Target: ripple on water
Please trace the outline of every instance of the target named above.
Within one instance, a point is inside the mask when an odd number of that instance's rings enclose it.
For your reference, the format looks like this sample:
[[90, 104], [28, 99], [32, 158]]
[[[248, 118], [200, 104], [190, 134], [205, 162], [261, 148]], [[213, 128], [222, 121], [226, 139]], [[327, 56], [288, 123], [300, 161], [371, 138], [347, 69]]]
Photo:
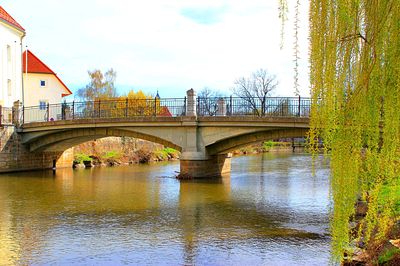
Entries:
[[86, 171], [59, 170], [54, 177], [51, 172], [4, 175], [0, 179], [0, 254], [6, 254], [10, 259], [7, 264], [52, 265], [117, 265], [126, 264], [149, 265], [183, 265], [323, 265], [329, 262], [328, 212], [329, 170], [319, 161], [322, 168], [317, 171], [317, 176], [311, 176], [311, 162], [309, 156], [288, 154], [266, 154], [233, 158], [231, 178], [210, 181], [180, 182], [172, 178], [179, 167], [178, 163], [155, 165], [94, 169]]

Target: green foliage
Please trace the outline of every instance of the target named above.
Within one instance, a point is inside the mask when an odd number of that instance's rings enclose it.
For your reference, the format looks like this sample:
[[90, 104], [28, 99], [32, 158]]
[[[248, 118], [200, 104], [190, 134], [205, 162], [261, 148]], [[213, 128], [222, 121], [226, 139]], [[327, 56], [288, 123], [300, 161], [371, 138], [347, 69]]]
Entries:
[[93, 158], [89, 157], [89, 155], [82, 153], [77, 153], [79, 154], [75, 154], [74, 157], [74, 161], [78, 163], [83, 163], [85, 161], [92, 161], [92, 159]]
[[381, 255], [379, 256], [378, 261], [379, 265], [385, 264], [393, 259], [395, 255], [400, 255], [400, 249], [394, 247], [387, 250]]
[[400, 99], [400, 1], [388, 0], [379, 1], [317, 0], [310, 0], [310, 75], [312, 98], [311, 116], [309, 137], [311, 150], [317, 155], [319, 139], [323, 139], [325, 153], [331, 160], [331, 195], [333, 202], [331, 228], [333, 261], [343, 261], [343, 255], [350, 247], [350, 228], [349, 223], [354, 215], [354, 204], [358, 199], [366, 200], [368, 204], [367, 216], [363, 220], [356, 238], [362, 238], [368, 244], [371, 240], [380, 241], [386, 236], [390, 227], [397, 219], [392, 210], [398, 207], [398, 191], [393, 184], [400, 174]]
[[171, 158], [178, 158], [179, 156], [179, 152], [176, 150], [172, 148], [166, 147], [166, 148], [154, 152], [154, 156], [160, 160], [167, 160]]
[[385, 183], [382, 188], [381, 193], [379, 197], [379, 206], [384, 206], [388, 202], [393, 201], [392, 209], [391, 210], [393, 214], [393, 216], [398, 217], [400, 220], [400, 176], [395, 179], [391, 181], [393, 182], [389, 183], [385, 182]]
[[120, 152], [114, 151], [109, 151], [105, 153], [102, 156], [103, 159], [119, 159], [121, 156]]
[[267, 141], [263, 143], [263, 148], [264, 150], [268, 150], [274, 147], [276, 144], [275, 142], [270, 140], [271, 141]]

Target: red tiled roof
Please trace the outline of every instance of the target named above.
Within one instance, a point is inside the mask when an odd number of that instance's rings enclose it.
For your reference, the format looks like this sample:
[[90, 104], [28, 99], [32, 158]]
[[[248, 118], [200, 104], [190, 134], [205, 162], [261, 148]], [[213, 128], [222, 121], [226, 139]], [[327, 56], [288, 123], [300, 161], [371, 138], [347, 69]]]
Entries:
[[172, 117], [172, 115], [167, 106], [162, 106], [159, 114], [158, 115], [158, 116], [167, 117]]
[[[22, 70], [25, 74], [26, 70], [29, 73], [33, 73], [50, 74], [54, 75], [67, 91], [67, 93], [63, 94], [62, 93], [62, 97], [67, 96], [72, 94], [72, 93], [64, 83], [59, 78], [54, 71], [53, 71], [29, 50], [25, 51], [24, 50], [23, 57], [23, 66]], [[28, 64], [26, 69], [26, 61], [27, 59]]]
[[14, 27], [24, 32], [25, 32], [25, 29], [14, 19], [0, 6], [0, 20], [1, 20]]

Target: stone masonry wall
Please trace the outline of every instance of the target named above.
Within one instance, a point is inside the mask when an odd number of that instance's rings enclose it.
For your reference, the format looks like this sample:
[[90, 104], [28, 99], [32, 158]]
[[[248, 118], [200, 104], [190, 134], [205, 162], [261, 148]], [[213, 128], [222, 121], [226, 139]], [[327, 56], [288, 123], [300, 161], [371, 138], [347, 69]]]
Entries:
[[32, 170], [46, 169], [50, 169], [54, 166], [54, 162], [56, 163], [56, 167], [71, 167], [73, 159], [73, 150], [71, 149], [64, 152], [30, 152], [28, 147], [22, 144], [21, 137], [16, 131], [14, 126], [5, 126], [0, 128], [0, 172], [8, 172]]
[[201, 178], [220, 177], [229, 173], [231, 169], [231, 154], [226, 155], [225, 153], [221, 155], [217, 155], [213, 156], [208, 160], [180, 160], [180, 173], [184, 175], [188, 175], [194, 178]]

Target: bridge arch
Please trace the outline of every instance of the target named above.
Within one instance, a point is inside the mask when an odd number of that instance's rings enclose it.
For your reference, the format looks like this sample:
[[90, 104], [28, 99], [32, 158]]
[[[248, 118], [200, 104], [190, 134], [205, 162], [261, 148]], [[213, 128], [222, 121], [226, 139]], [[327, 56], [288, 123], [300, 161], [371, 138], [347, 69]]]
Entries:
[[307, 129], [301, 128], [288, 128], [286, 129], [280, 129], [261, 131], [238, 135], [225, 139], [216, 142], [210, 145], [206, 146], [207, 153], [210, 155], [225, 154], [244, 147], [246, 146], [264, 141], [272, 140], [282, 138], [297, 138], [305, 137], [307, 133]]
[[29, 144], [30, 151], [37, 151], [41, 152], [54, 151], [63, 151], [77, 145], [88, 141], [106, 137], [132, 137], [156, 143], [182, 151], [182, 147], [174, 142], [156, 136], [130, 130], [110, 128], [81, 128], [79, 129], [72, 129], [46, 134], [45, 137], [41, 134], [36, 137], [30, 139], [24, 144]]

